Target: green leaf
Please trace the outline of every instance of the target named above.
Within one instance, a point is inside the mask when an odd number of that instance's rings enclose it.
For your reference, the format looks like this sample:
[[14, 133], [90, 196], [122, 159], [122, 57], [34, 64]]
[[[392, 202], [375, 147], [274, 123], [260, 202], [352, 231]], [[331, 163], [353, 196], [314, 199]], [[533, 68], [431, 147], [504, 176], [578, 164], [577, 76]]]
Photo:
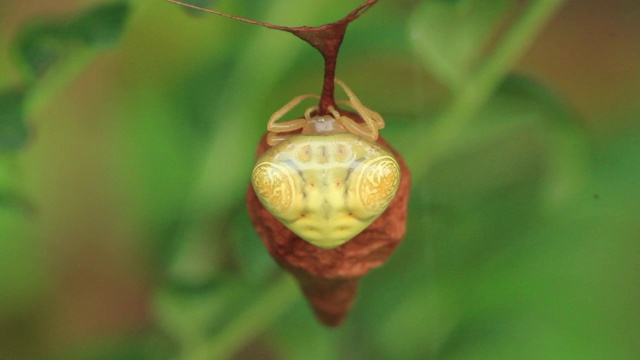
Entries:
[[23, 107], [26, 92], [21, 89], [13, 89], [0, 92], [0, 152], [20, 150], [27, 142], [29, 134], [24, 115]]
[[51, 23], [38, 23], [27, 27], [22, 30], [17, 37], [14, 47], [14, 51], [16, 60], [21, 69], [28, 78], [32, 80], [42, 77], [70, 51], [71, 42], [69, 41], [70, 35], [64, 25]]
[[512, 0], [495, 0], [491, 1], [479, 0], [434, 0], [422, 2], [418, 7], [409, 22], [409, 27], [414, 50], [425, 66], [435, 76], [453, 89], [460, 87], [470, 75], [475, 65], [481, 57], [481, 53], [511, 4]]
[[115, 336], [99, 337], [96, 339], [91, 339], [81, 346], [74, 346], [61, 352], [45, 358], [47, 360], [145, 360], [147, 359], [160, 360], [172, 358], [168, 350], [169, 346], [166, 340], [162, 341], [154, 339], [146, 333], [141, 334], [130, 332], [119, 333]]
[[122, 34], [130, 6], [125, 2], [112, 3], [99, 5], [76, 17], [69, 20], [65, 19], [46, 19], [28, 26], [21, 30], [14, 43], [14, 52], [16, 60], [27, 77], [31, 80], [41, 78], [54, 66], [70, 57], [74, 53], [84, 48], [104, 49], [114, 45]]
[[[562, 206], [572, 198], [580, 194], [585, 186], [585, 180], [588, 176], [589, 166], [588, 156], [589, 152], [585, 134], [571, 109], [555, 94], [547, 88], [529, 78], [522, 76], [510, 76], [504, 81], [499, 90], [502, 94], [509, 94], [510, 99], [527, 99], [533, 105], [528, 113], [532, 116], [537, 115], [544, 127], [545, 139], [545, 148], [547, 155], [545, 167], [546, 171], [542, 191], [542, 195], [546, 205], [556, 208]], [[514, 100], [511, 106], [519, 106], [518, 102]]]
[[0, 198], [0, 317], [8, 313], [14, 316], [25, 315], [32, 311], [34, 306], [41, 301], [43, 293], [47, 285], [46, 265], [43, 251], [44, 249], [34, 238], [34, 229], [31, 218], [21, 211], [16, 211], [12, 203], [6, 203]]
[[[204, 8], [210, 8], [211, 6], [216, 0], [185, 0], [184, 2], [192, 5]], [[195, 9], [188, 7], [183, 7], [183, 10], [188, 13], [192, 15], [200, 16], [206, 14], [203, 11]]]
[[120, 38], [124, 30], [130, 7], [127, 2], [114, 2], [116, 3], [103, 4], [95, 7], [79, 17], [70, 27], [72, 33], [77, 34], [85, 45], [94, 46], [103, 49], [114, 46]]

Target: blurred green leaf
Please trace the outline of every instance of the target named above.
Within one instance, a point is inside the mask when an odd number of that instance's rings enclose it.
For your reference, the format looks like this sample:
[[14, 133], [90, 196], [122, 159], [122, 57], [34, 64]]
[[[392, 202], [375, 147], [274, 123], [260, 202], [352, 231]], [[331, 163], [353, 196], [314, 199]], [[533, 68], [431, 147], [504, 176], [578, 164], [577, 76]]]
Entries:
[[0, 314], [26, 314], [32, 311], [32, 307], [39, 302], [46, 287], [46, 271], [47, 265], [43, 250], [35, 240], [30, 222], [33, 220], [24, 213], [16, 210], [12, 207], [0, 206]]
[[[167, 351], [165, 343], [160, 344], [154, 339], [148, 339], [144, 334], [128, 333], [103, 338], [93, 339], [90, 343], [70, 349], [59, 354], [45, 358], [45, 360], [147, 360], [161, 360], [170, 358], [170, 352]], [[164, 351], [157, 351], [160, 349]]]
[[[584, 192], [585, 170], [590, 160], [585, 148], [584, 139], [574, 116], [554, 93], [530, 78], [514, 75], [505, 81], [491, 99], [453, 141], [449, 149], [422, 178], [415, 177], [406, 239], [382, 271], [370, 275], [363, 280], [361, 299], [353, 312], [364, 325], [362, 331], [375, 338], [376, 347], [370, 354], [382, 353], [388, 358], [431, 358], [455, 348], [472, 347], [474, 339], [489, 346], [500, 341], [487, 332], [487, 339], [479, 338], [485, 331], [482, 327], [497, 329], [510, 328], [512, 324], [497, 324], [504, 319], [482, 313], [472, 315], [481, 317], [478, 332], [470, 330], [466, 326], [476, 327], [468, 312], [477, 304], [467, 300], [469, 288], [477, 281], [475, 274], [493, 263], [510, 259], [503, 270], [508, 273], [511, 265], [526, 257], [530, 242], [521, 240], [532, 229], [542, 225], [540, 217], [546, 209], [548, 187], [563, 183], [564, 206]], [[486, 303], [509, 303], [510, 289], [497, 288], [492, 290], [497, 298], [489, 300], [474, 298], [481, 310]], [[414, 144], [407, 150], [414, 156], [421, 156], [424, 144]], [[517, 343], [529, 333], [515, 326], [518, 333], [512, 340]]]
[[35, 212], [32, 204], [20, 194], [15, 192], [15, 187], [10, 186], [13, 184], [5, 184], [4, 181], [0, 183], [0, 207], [3, 211], [7, 209], [12, 210], [25, 216], [32, 216]]
[[519, 109], [528, 116], [537, 116], [538, 120], [543, 128], [544, 142], [543, 146], [546, 152], [545, 165], [546, 170], [541, 194], [546, 205], [555, 208], [561, 207], [583, 191], [589, 170], [589, 151], [586, 136], [578, 117], [566, 103], [550, 89], [528, 77], [512, 75], [503, 82], [499, 90], [511, 109]]
[[237, 209], [230, 220], [230, 229], [229, 233], [234, 235], [233, 237], [235, 252], [235, 261], [237, 261], [243, 276], [250, 282], [263, 282], [276, 271], [276, 265], [264, 247], [250, 219], [243, 203], [241, 208]]
[[76, 17], [69, 20], [48, 19], [29, 25], [22, 29], [16, 38], [14, 45], [14, 51], [16, 59], [21, 69], [31, 81], [42, 77], [54, 66], [60, 62], [65, 60], [75, 52], [85, 47], [100, 49], [104, 49], [114, 45], [119, 39], [123, 31], [129, 11], [129, 6], [127, 2], [116, 2], [99, 5]]
[[24, 104], [26, 96], [26, 92], [20, 88], [13, 90], [7, 90], [0, 92], [0, 152], [7, 151], [13, 151], [18, 150], [25, 146], [29, 137], [29, 133], [24, 114]]
[[176, 342], [177, 347], [184, 351], [182, 359], [226, 359], [239, 350], [245, 342], [258, 334], [273, 321], [276, 316], [299, 297], [298, 289], [293, 279], [288, 276], [282, 276], [265, 284], [250, 284], [233, 275], [220, 275], [216, 284], [203, 291], [195, 292], [167, 288], [158, 293], [155, 299], [155, 308], [156, 320], [163, 332]]
[[[212, 4], [216, 2], [216, 0], [185, 0], [182, 2], [203, 8], [210, 8]], [[192, 15], [200, 16], [206, 14], [206, 12], [196, 9], [191, 8], [189, 7], [183, 6], [183, 11], [184, 11]]]
[[105, 49], [114, 46], [119, 40], [123, 32], [130, 11], [130, 7], [128, 1], [121, 1], [112, 3], [102, 4], [95, 7], [79, 17], [69, 25], [71, 32], [77, 34], [87, 46], [94, 46], [101, 49]]
[[202, 288], [200, 292], [185, 291], [173, 287], [164, 289], [158, 293], [155, 299], [155, 306], [156, 319], [161, 329], [173, 339], [183, 346], [193, 345], [202, 342], [204, 338], [208, 338], [213, 330], [219, 330], [220, 325], [229, 321], [230, 316], [238, 310], [239, 304], [244, 304], [248, 298], [253, 298], [253, 296], [239, 279], [229, 276], [220, 276], [207, 288]]
[[349, 331], [346, 327], [338, 328], [327, 328], [314, 319], [313, 312], [306, 301], [298, 301], [278, 319], [270, 335], [271, 340], [276, 343], [276, 347], [278, 354], [277, 358], [283, 360], [295, 360], [299, 359], [312, 360], [328, 360], [341, 359], [340, 352], [340, 345], [350, 340], [349, 335]]
[[45, 75], [49, 69], [62, 59], [69, 51], [69, 35], [66, 28], [63, 24], [51, 23], [38, 23], [23, 29], [19, 34], [14, 45], [17, 63], [28, 78], [32, 80], [39, 78]]
[[409, 23], [409, 29], [414, 50], [424, 63], [435, 76], [455, 90], [464, 84], [471, 73], [484, 48], [512, 3], [512, 0], [495, 0], [491, 1], [477, 0], [434, 0], [422, 2], [413, 13]]

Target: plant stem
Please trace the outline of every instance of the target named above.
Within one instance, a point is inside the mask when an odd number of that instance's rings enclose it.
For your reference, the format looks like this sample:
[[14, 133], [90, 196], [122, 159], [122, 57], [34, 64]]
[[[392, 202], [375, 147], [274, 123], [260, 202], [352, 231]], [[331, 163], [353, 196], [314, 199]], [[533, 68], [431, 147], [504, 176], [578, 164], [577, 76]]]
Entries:
[[413, 155], [420, 159], [408, 159], [413, 166], [412, 172], [418, 178], [424, 176], [435, 161], [444, 154], [452, 142], [460, 133], [478, 111], [488, 100], [516, 62], [521, 57], [535, 37], [566, 0], [534, 0], [524, 9], [522, 13], [482, 65], [457, 94], [451, 104], [432, 126], [422, 122], [418, 125], [419, 129], [412, 129], [413, 136], [409, 135], [409, 143], [416, 145], [425, 144], [417, 151], [413, 151]]
[[185, 360], [196, 360], [225, 359], [230, 357], [250, 338], [254, 337], [266, 328], [286, 309], [298, 298], [298, 289], [293, 279], [287, 275], [283, 275], [264, 293], [256, 296], [257, 301], [233, 320], [233, 322], [212, 338], [196, 347], [189, 349], [180, 359]]
[[334, 94], [335, 86], [335, 81], [334, 83], [337, 60], [337, 56], [340, 45], [338, 42], [333, 53], [329, 54], [322, 53], [325, 62], [323, 86], [319, 106], [318, 115], [326, 115], [330, 113], [329, 110], [330, 107], [336, 107]]

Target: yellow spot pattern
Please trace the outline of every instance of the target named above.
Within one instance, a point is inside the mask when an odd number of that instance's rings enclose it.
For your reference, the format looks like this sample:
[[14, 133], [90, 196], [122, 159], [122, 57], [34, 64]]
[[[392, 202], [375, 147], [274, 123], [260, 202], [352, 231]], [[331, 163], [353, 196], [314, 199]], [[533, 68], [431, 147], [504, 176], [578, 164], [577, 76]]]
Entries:
[[271, 162], [264, 162], [254, 168], [252, 176], [254, 188], [258, 196], [262, 201], [263, 205], [272, 213], [280, 213], [291, 207], [293, 190], [293, 180], [285, 167]]
[[377, 212], [382, 212], [389, 204], [392, 199], [399, 184], [400, 175], [397, 163], [394, 159], [388, 156], [384, 156], [379, 158], [375, 158], [364, 164], [362, 173], [358, 178], [357, 193], [361, 200], [363, 207], [370, 211]]

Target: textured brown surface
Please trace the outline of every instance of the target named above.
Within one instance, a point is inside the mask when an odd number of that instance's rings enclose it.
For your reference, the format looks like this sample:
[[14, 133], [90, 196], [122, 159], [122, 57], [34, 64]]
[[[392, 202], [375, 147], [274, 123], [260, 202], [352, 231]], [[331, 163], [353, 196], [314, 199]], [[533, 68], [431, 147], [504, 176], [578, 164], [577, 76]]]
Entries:
[[[393, 152], [401, 168], [401, 182], [398, 192], [386, 211], [366, 229], [344, 245], [328, 250], [317, 247], [303, 240], [288, 229], [264, 208], [250, 185], [247, 194], [247, 202], [250, 218], [272, 257], [285, 269], [295, 276], [319, 320], [330, 326], [336, 326], [340, 324], [350, 309], [356, 296], [358, 279], [372, 269], [383, 264], [402, 240], [406, 230], [407, 210], [410, 188], [410, 173], [403, 159], [380, 137], [378, 142]], [[263, 137], [258, 147], [257, 157], [269, 147]]]

